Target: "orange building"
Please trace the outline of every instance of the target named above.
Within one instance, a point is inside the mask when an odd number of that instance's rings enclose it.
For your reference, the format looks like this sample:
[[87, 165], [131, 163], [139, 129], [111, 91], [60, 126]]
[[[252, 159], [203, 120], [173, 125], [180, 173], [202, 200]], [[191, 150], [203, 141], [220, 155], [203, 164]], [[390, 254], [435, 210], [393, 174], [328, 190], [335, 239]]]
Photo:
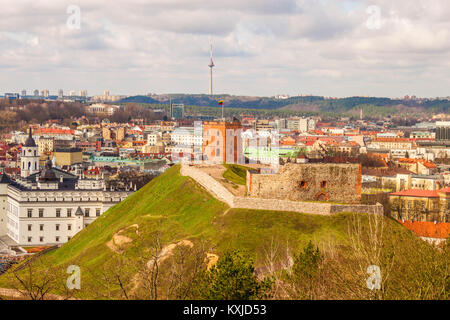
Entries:
[[242, 127], [240, 122], [207, 121], [203, 123], [203, 142], [202, 151], [204, 160], [211, 164], [216, 163], [244, 163], [241, 132], [242, 134]]

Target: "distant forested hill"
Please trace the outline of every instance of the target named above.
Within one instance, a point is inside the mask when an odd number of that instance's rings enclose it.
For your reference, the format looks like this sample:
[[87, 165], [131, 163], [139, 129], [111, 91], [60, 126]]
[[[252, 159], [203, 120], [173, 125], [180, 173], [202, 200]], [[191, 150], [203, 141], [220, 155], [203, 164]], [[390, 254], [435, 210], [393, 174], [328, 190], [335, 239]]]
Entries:
[[354, 114], [361, 109], [375, 116], [380, 116], [392, 114], [429, 113], [445, 113], [449, 112], [450, 100], [429, 100], [423, 101], [402, 100], [379, 97], [352, 97], [336, 99], [326, 99], [320, 96], [292, 97], [285, 99], [278, 99], [271, 97], [256, 97], [221, 95], [212, 96], [203, 94], [171, 94], [169, 95], [163, 95], [153, 98], [146, 96], [139, 96], [129, 97], [120, 101], [122, 103], [134, 102], [135, 103], [158, 104], [167, 104], [171, 98], [173, 103], [181, 103], [192, 106], [211, 107], [218, 107], [218, 100], [223, 100], [226, 108], [276, 110], [305, 111], [335, 113], [347, 113]]

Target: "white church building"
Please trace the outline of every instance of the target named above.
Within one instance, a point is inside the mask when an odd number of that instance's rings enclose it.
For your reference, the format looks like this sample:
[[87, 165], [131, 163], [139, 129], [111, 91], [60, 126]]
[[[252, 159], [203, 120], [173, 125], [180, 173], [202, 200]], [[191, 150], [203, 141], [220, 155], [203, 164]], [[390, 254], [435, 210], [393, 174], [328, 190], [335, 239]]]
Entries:
[[0, 238], [9, 237], [8, 242], [12, 242], [19, 246], [46, 246], [62, 244], [70, 240], [73, 236], [91, 223], [108, 209], [128, 197], [133, 191], [131, 186], [125, 190], [107, 190], [104, 180], [98, 179], [86, 179], [82, 176], [77, 176], [54, 167], [49, 159], [42, 171], [39, 167], [38, 149], [30, 131], [29, 136], [22, 148], [21, 161], [21, 178], [12, 181], [6, 174], [0, 175]]

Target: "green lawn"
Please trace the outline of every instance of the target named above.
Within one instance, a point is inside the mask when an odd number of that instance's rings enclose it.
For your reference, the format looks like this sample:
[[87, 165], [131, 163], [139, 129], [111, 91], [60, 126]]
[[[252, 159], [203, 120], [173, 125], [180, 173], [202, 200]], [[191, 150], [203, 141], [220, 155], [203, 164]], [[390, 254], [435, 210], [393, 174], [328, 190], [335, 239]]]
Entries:
[[242, 185], [246, 185], [246, 174], [247, 172], [250, 168], [243, 166], [232, 164], [224, 164], [224, 166], [226, 170], [223, 175], [224, 178], [235, 183], [236, 184]]
[[[102, 270], [106, 264], [118, 255], [106, 245], [118, 231], [134, 224], [139, 224], [139, 234], [142, 239], [149, 239], [156, 230], [162, 232], [162, 246], [184, 239], [189, 239], [195, 243], [201, 239], [207, 241], [211, 246], [211, 251], [219, 255], [229, 249], [243, 248], [254, 255], [256, 267], [263, 264], [265, 250], [272, 240], [288, 245], [295, 251], [303, 247], [311, 240], [318, 245], [333, 242], [339, 245], [348, 244], [347, 229], [352, 214], [339, 214], [332, 217], [275, 211], [263, 211], [244, 209], [232, 209], [212, 196], [190, 178], [181, 176], [179, 172], [179, 166], [174, 166], [119, 204], [109, 210], [60, 248], [43, 255], [45, 261], [60, 269], [63, 274], [68, 266], [74, 264], [81, 267], [83, 287], [78, 296], [92, 299], [95, 286], [94, 276], [85, 270]], [[122, 254], [129, 258], [135, 258], [142, 243], [135, 240]], [[10, 271], [0, 277], [0, 287], [8, 287], [12, 277]], [[245, 169], [239, 166], [233, 166], [228, 170], [240, 178]], [[135, 229], [131, 228], [121, 233], [134, 239]]]

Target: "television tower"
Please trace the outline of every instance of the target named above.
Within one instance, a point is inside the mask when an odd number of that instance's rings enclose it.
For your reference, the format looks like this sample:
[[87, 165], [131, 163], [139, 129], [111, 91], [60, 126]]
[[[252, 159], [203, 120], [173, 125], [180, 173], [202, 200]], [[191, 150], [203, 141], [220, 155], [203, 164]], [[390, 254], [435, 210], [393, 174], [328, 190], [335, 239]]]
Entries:
[[213, 93], [213, 69], [215, 65], [214, 66], [213, 57], [213, 47], [211, 39], [210, 42], [210, 61], [208, 65], [208, 66], [210, 69], [210, 78], [209, 93], [212, 97]]

